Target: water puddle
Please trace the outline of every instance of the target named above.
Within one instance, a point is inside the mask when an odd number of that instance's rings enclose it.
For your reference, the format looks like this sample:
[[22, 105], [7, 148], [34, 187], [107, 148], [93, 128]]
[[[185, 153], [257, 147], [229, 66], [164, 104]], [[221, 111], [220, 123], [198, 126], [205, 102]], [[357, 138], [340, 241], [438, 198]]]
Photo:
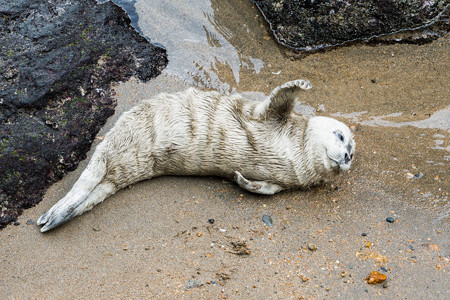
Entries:
[[134, 28], [151, 42], [162, 46], [167, 50], [169, 61], [166, 71], [170, 75], [178, 77], [189, 84], [218, 90], [222, 92], [232, 92], [233, 88], [227, 81], [222, 79], [218, 73], [218, 68], [227, 68], [232, 75], [232, 82], [237, 86], [240, 81], [240, 69], [250, 70], [258, 74], [264, 66], [264, 62], [260, 59], [244, 55], [227, 40], [232, 38], [234, 33], [215, 19], [215, 11], [210, 0], [197, 0], [175, 1], [166, 0], [156, 1], [132, 0], [115, 0], [114, 2], [123, 8], [130, 16]]
[[402, 115], [402, 113], [393, 113], [388, 115], [380, 116], [370, 116], [364, 120], [359, 119], [368, 113], [367, 111], [346, 114], [344, 113], [334, 113], [331, 115], [338, 117], [350, 119], [354, 122], [369, 126], [401, 127], [406, 126], [411, 126], [419, 128], [423, 128], [440, 129], [446, 131], [450, 133], [450, 105], [444, 109], [436, 112], [426, 119], [417, 121], [401, 122], [397, 122], [386, 120], [388, 118], [393, 118], [398, 117]]

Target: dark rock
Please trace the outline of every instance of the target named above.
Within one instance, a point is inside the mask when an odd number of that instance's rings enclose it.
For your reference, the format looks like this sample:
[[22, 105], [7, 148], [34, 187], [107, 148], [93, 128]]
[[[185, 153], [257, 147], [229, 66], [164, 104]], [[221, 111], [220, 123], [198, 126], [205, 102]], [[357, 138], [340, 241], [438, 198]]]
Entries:
[[[297, 50], [316, 50], [341, 45], [349, 42], [365, 40], [376, 38], [408, 29], [417, 29], [433, 23], [445, 10], [448, 6], [448, 0], [429, 1], [417, 0], [402, 1], [404, 0], [334, 1], [319, 0], [315, 1], [281, 0], [252, 0], [261, 11], [268, 22], [277, 40], [284, 45]], [[405, 42], [414, 42], [421, 43], [433, 40], [438, 37], [421, 32], [419, 35], [411, 37]], [[396, 37], [393, 42], [401, 41], [407, 37]]]
[[33, 225], [36, 223], [31, 219], [27, 221], [26, 224], [27, 225]]
[[367, 233], [362, 233], [362, 236], [367, 236]]
[[386, 220], [387, 222], [391, 223], [395, 222], [395, 219], [391, 217], [387, 217]]
[[385, 272], [389, 271], [384, 267], [383, 266], [379, 268], [381, 269], [381, 270]]
[[99, 5], [95, 0], [61, 1], [20, 0], [0, 2], [0, 168], [1, 172], [0, 183], [0, 228], [15, 220], [22, 210], [38, 203], [49, 185], [62, 178], [64, 174], [76, 168], [80, 160], [84, 159], [99, 129], [114, 112], [115, 104], [109, 83], [126, 79], [135, 74], [144, 81], [158, 75], [167, 63], [165, 50], [150, 44], [130, 27], [130, 21], [124, 11], [111, 2]]
[[207, 221], [211, 224], [214, 224], [215, 220], [214, 219], [210, 219]]
[[267, 215], [263, 215], [262, 220], [267, 226], [271, 227], [273, 225], [271, 217]]

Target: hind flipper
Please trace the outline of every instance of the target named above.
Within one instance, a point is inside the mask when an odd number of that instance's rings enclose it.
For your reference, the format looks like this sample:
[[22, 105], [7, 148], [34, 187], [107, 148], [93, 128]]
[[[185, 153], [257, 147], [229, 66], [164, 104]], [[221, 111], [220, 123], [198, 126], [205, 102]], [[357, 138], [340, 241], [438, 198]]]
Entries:
[[303, 90], [307, 90], [312, 88], [311, 83], [307, 80], [300, 80], [300, 79], [285, 83], [278, 87], [273, 90], [268, 98], [263, 102], [259, 103], [255, 110], [255, 117], [264, 118], [266, 119], [271, 118], [283, 119], [288, 117], [293, 111], [298, 94]]
[[41, 228], [41, 232], [47, 231], [67, 221], [77, 215], [74, 212], [78, 206], [84, 202], [89, 197], [92, 192], [102, 181], [106, 173], [106, 161], [100, 144], [94, 154], [86, 169], [82, 173], [71, 189], [66, 195], [44, 214], [38, 219], [37, 224], [45, 226]]
[[273, 183], [266, 181], [251, 181], [242, 176], [238, 171], [235, 171], [235, 180], [238, 185], [242, 188], [253, 193], [263, 194], [268, 195], [272, 195], [284, 189], [280, 186], [274, 183]]
[[84, 200], [78, 203], [78, 205], [69, 201], [62, 201], [66, 199], [64, 198], [53, 207], [45, 214], [38, 219], [38, 225], [44, 225], [40, 231], [42, 232], [46, 232], [67, 222], [76, 216], [80, 215], [87, 211], [91, 209], [97, 204], [101, 202], [111, 195], [115, 193], [117, 189], [114, 184], [107, 182], [103, 182], [98, 185], [95, 188]]

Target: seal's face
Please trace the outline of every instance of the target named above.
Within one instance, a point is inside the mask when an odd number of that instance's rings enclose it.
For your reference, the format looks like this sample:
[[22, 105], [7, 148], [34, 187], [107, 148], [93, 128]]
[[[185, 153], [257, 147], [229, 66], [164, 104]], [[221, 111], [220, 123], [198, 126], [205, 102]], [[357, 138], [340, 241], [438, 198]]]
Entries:
[[315, 146], [319, 149], [320, 157], [319, 156], [320, 161], [324, 166], [326, 170], [339, 172], [346, 171], [350, 168], [355, 149], [355, 142], [351, 130], [343, 123], [331, 118], [323, 117], [313, 117], [310, 121], [310, 128], [312, 131], [312, 137], [315, 141]]

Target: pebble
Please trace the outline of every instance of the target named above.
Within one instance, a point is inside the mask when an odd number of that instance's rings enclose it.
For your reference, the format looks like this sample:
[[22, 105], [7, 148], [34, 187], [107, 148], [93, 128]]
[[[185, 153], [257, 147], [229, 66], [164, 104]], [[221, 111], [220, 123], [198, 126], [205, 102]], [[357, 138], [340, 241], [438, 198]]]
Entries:
[[272, 221], [271, 217], [267, 215], [263, 215], [262, 220], [267, 226], [271, 227], [272, 225]]
[[394, 218], [390, 217], [387, 217], [386, 220], [387, 222], [391, 223], [395, 222]]
[[414, 179], [412, 178], [417, 179], [421, 178], [425, 175], [422, 173], [413, 174], [409, 172], [407, 174], [406, 172], [406, 177], [409, 179]]
[[194, 279], [190, 279], [186, 284], [185, 286], [185, 290], [187, 290], [198, 287], [202, 286], [203, 284], [202, 282]]
[[367, 236], [367, 233], [362, 233], [362, 236]]
[[25, 223], [28, 225], [34, 225], [35, 224], [33, 220], [31, 219], [30, 219]]
[[314, 251], [317, 250], [317, 246], [314, 244], [308, 244], [308, 248], [310, 251]]
[[384, 267], [383, 266], [379, 268], [381, 269], [381, 270], [385, 272], [389, 271]]
[[413, 174], [409, 172], [405, 174], [407, 175], [405, 176], [409, 179], [410, 179], [414, 178], [414, 174]]
[[367, 282], [367, 283], [372, 284], [377, 284], [383, 282], [387, 279], [386, 275], [383, 274], [376, 271], [372, 271], [368, 277], [366, 278]]
[[19, 226], [20, 224], [20, 222], [16, 222], [18, 221], [14, 222], [14, 226]]
[[212, 219], [208, 219], [208, 221], [210, 224], [214, 224], [215, 220], [211, 218]]

